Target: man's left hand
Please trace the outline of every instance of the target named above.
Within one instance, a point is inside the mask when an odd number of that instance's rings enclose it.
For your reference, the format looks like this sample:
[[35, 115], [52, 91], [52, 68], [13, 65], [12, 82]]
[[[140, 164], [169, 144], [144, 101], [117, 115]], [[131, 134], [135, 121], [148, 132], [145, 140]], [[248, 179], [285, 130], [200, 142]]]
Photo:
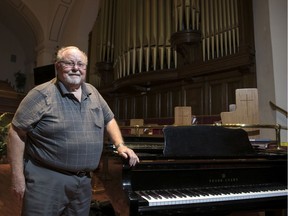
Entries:
[[139, 158], [138, 157], [132, 149], [128, 148], [129, 147], [122, 145], [124, 146], [120, 146], [117, 150], [119, 155], [127, 159], [128, 157], [129, 159], [129, 164], [130, 166], [134, 166], [139, 162]]

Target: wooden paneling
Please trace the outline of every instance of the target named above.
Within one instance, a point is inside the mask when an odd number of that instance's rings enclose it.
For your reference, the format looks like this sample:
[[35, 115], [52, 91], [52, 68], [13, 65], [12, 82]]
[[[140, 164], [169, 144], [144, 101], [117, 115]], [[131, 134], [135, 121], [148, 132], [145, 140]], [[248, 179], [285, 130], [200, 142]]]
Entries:
[[204, 85], [202, 84], [193, 84], [184, 88], [185, 101], [185, 105], [187, 106], [191, 106], [193, 115], [198, 115], [202, 113], [204, 113], [204, 109], [205, 103], [204, 104], [205, 98], [205, 96], [204, 91], [205, 93]]
[[227, 74], [219, 76], [209, 76], [184, 82], [179, 86], [178, 84], [169, 88], [169, 85], [160, 85], [156, 88], [146, 92], [145, 94], [137, 92], [135, 92], [120, 98], [108, 98], [109, 104], [113, 109], [117, 118], [121, 119], [142, 118], [174, 118], [174, 107], [179, 106], [191, 106], [193, 115], [218, 115], [224, 111], [228, 111], [229, 105], [235, 103], [235, 90], [237, 89], [246, 87], [243, 83], [243, 79], [241, 74], [234, 73], [232, 78]]
[[147, 118], [154, 118], [159, 117], [158, 112], [159, 114], [159, 102], [158, 95], [155, 91], [154, 93], [147, 95], [147, 101], [146, 105], [148, 106], [144, 107], [147, 109]]
[[237, 77], [233, 78], [227, 77], [229, 78], [225, 78], [214, 81], [209, 82], [208, 85], [208, 96], [209, 100], [208, 109], [208, 113], [206, 114], [213, 115], [223, 112], [222, 110], [228, 111], [229, 107], [229, 104], [234, 104], [235, 102], [235, 93], [236, 89], [243, 88], [243, 83], [241, 77]]
[[118, 110], [117, 108], [118, 112], [118, 118], [121, 119], [125, 119], [127, 118], [126, 105], [126, 98], [121, 97], [121, 98], [118, 99], [118, 104], [117, 102], [118, 106]]
[[[145, 108], [144, 110], [144, 108], [146, 104], [146, 97], [141, 95], [140, 96], [136, 96], [135, 99], [135, 116], [132, 118], [146, 118], [147, 116], [147, 112]], [[128, 114], [127, 114], [128, 116], [130, 115]]]
[[171, 106], [169, 110], [169, 113], [171, 117], [174, 116], [174, 107], [177, 106], [182, 106], [185, 104], [181, 101], [183, 101], [182, 97], [183, 93], [181, 88], [173, 88], [173, 87], [170, 89], [171, 93]]
[[222, 108], [225, 103], [225, 95], [226, 93], [222, 83], [218, 81], [216, 82], [209, 83], [208, 92], [209, 90], [209, 97], [208, 95], [209, 100], [208, 114], [210, 115], [219, 114], [223, 108]]
[[125, 116], [130, 119], [133, 118], [133, 117], [135, 113], [134, 104], [135, 106], [134, 99], [135, 98], [127, 97], [126, 100], [127, 106], [125, 112]]
[[240, 88], [244, 85], [242, 85], [242, 80], [238, 78], [239, 79], [235, 79], [229, 80], [228, 81], [226, 85], [226, 89], [227, 88], [226, 92], [225, 96], [226, 94], [225, 106], [225, 110], [229, 111], [229, 105], [231, 104], [235, 104], [236, 100], [235, 95], [235, 90]]
[[171, 109], [170, 111], [171, 103], [171, 92], [169, 91], [163, 91], [159, 93], [160, 106], [159, 109], [159, 118], [160, 116], [165, 118], [166, 117], [170, 117], [171, 115], [170, 116]]

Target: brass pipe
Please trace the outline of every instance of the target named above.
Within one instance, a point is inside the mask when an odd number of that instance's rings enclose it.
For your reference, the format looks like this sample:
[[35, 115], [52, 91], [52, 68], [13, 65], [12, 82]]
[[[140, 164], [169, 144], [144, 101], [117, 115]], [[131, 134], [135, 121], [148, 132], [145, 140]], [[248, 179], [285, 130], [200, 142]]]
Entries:
[[266, 128], [275, 129], [277, 149], [280, 150], [281, 148], [281, 138], [280, 133], [281, 129], [283, 129], [287, 130], [287, 127], [283, 126], [282, 126], [279, 124], [271, 125], [273, 124], [225, 124], [215, 123], [217, 124], [212, 124], [216, 126], [228, 127], [232, 127], [247, 128]]
[[[186, 126], [218, 126], [232, 128], [260, 128], [275, 129], [276, 137], [277, 150], [280, 150], [281, 148], [281, 138], [280, 133], [281, 129], [284, 130], [288, 130], [288, 128], [279, 124], [236, 124], [227, 124], [216, 123], [212, 124], [207, 124], [187, 125], [183, 125]], [[140, 126], [138, 125], [134, 125], [132, 126], [120, 126], [121, 129], [135, 129], [135, 131], [139, 130], [140, 129], [148, 129], [146, 128], [155, 129], [162, 129], [168, 125], [151, 126], [149, 125]], [[181, 126], [175, 125], [171, 125], [177, 127], [181, 127], [182, 125]]]

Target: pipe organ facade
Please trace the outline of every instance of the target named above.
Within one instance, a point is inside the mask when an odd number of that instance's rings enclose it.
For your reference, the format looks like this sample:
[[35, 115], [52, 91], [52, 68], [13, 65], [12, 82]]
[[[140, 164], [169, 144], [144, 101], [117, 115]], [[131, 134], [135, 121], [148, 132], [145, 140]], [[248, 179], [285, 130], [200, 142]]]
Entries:
[[223, 0], [213, 1], [205, 0], [205, 1], [201, 8], [201, 21], [202, 42], [203, 52], [203, 60], [208, 60], [212, 59], [226, 56], [234, 54], [238, 52], [239, 46], [239, 26], [237, 6], [237, 0]]
[[[94, 85], [105, 94], [113, 95], [115, 99], [110, 99], [118, 111], [122, 109], [117, 101], [122, 99], [117, 96], [121, 91], [125, 95], [128, 90], [130, 99], [135, 97], [133, 101], [139, 101], [139, 94], [143, 96], [141, 100], [145, 108], [150, 107], [144, 105], [152, 93], [158, 105], [163, 103], [159, 94], [153, 91], [163, 90], [170, 101], [164, 104], [174, 104], [173, 99], [174, 92], [164, 90], [170, 83], [179, 87], [179, 94], [181, 98], [178, 105], [189, 105], [186, 87], [200, 85], [203, 96], [201, 99], [202, 107], [195, 108], [199, 114], [213, 114], [213, 105], [205, 100], [211, 101], [210, 84], [212, 80], [226, 80], [221, 83], [223, 89], [242, 87], [255, 87], [254, 60], [254, 50], [252, 0], [123, 0], [106, 0], [101, 2], [101, 8], [90, 38], [90, 50], [95, 50], [90, 57], [96, 64], [96, 73], [99, 77], [100, 82]], [[221, 95], [223, 102], [220, 108], [225, 110], [227, 105], [234, 98], [229, 98], [229, 95]], [[226, 79], [236, 79], [237, 83], [230, 87]], [[129, 86], [137, 86], [135, 91], [131, 90]], [[128, 115], [124, 117], [133, 118], [137, 117]], [[159, 113], [154, 117], [162, 117]]]

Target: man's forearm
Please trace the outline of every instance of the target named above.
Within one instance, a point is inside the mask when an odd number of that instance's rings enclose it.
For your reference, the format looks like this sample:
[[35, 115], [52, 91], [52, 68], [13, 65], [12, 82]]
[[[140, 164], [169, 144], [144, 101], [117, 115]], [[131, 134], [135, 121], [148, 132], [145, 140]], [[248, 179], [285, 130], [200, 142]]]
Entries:
[[106, 128], [110, 138], [113, 143], [117, 145], [118, 144], [123, 143], [123, 138], [121, 132], [117, 123], [115, 119], [113, 119], [107, 124]]
[[127, 159], [128, 157], [130, 166], [133, 166], [140, 161], [138, 157], [134, 152], [133, 150], [129, 148], [124, 144], [122, 135], [118, 125], [115, 119], [113, 119], [107, 124], [106, 128], [109, 135], [111, 139], [117, 150], [118, 154]]
[[18, 131], [11, 125], [8, 135], [8, 146], [7, 144], [8, 152], [8, 158], [10, 162], [11, 166], [12, 175], [15, 174], [23, 174], [23, 158], [25, 146], [24, 138], [22, 137], [21, 139], [21, 133]]
[[11, 187], [17, 199], [17, 200], [21, 201], [23, 199], [25, 191], [25, 186], [24, 167], [24, 163], [23, 158], [25, 146], [26, 134], [24, 131], [17, 128], [12, 125], [11, 126], [8, 135], [8, 157], [11, 165], [12, 179], [12, 183]]

